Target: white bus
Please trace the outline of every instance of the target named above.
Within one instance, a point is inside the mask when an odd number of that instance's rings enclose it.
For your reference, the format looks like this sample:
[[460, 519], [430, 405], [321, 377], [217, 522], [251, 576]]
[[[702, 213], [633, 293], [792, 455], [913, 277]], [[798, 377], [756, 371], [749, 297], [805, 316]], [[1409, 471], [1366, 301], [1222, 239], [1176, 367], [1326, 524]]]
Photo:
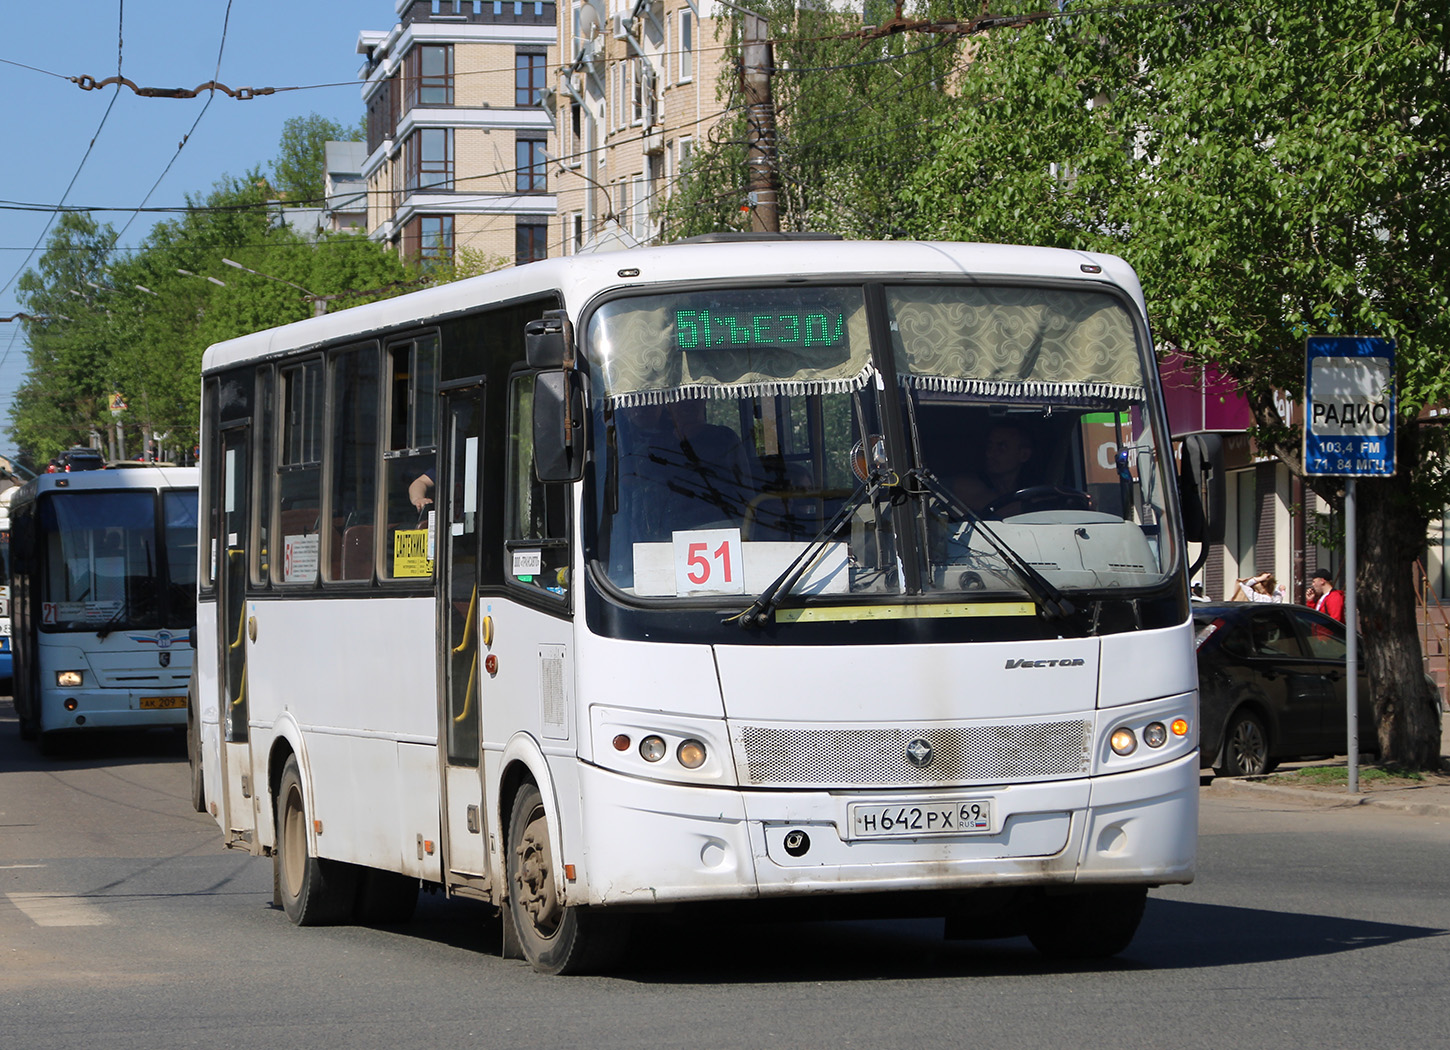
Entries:
[[11, 607], [14, 649], [14, 702], [23, 739], [38, 739], [43, 751], [64, 737], [96, 731], [186, 725], [186, 689], [193, 662], [189, 635], [196, 621], [197, 469], [148, 467], [39, 475], [18, 489], [11, 502]]
[[1196, 680], [1179, 503], [1142, 293], [1132, 269], [1115, 257], [1024, 247], [749, 238], [548, 260], [213, 345], [203, 360], [203, 498], [196, 700], [204, 793], [229, 845], [274, 858], [278, 902], [296, 924], [408, 917], [421, 883], [499, 906], [506, 948], [549, 974], [605, 965], [639, 913], [686, 904], [827, 895], [841, 914], [896, 907], [946, 915], [952, 936], [1026, 935], [1050, 955], [1106, 956], [1130, 943], [1150, 887], [1191, 880], [1195, 862], [1198, 777]]

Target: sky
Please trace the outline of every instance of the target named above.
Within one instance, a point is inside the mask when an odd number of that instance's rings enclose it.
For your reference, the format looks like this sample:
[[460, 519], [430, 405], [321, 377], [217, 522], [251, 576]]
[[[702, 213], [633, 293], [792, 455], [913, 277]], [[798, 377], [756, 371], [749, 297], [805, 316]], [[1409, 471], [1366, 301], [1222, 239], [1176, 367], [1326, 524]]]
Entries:
[[[18, 275], [37, 264], [57, 205], [93, 207], [95, 217], [121, 231], [119, 249], [135, 249], [164, 214], [136, 213], [136, 207], [184, 207], [187, 196], [205, 195], [222, 177], [268, 168], [276, 156], [285, 120], [314, 113], [352, 127], [364, 114], [356, 43], [361, 30], [388, 30], [398, 21], [393, 0], [354, 0], [348, 3], [298, 0], [66, 0], [61, 2], [0, 1], [0, 97], [6, 100], [3, 149], [0, 153], [0, 320], [24, 309], [15, 295]], [[23, 325], [0, 321], [0, 456], [16, 452], [8, 429], [11, 400], [27, 369]], [[123, 85], [85, 91], [69, 77], [103, 80], [118, 73], [141, 87], [193, 89], [214, 79], [229, 88], [304, 88], [240, 100], [217, 91], [188, 99], [144, 98]]]

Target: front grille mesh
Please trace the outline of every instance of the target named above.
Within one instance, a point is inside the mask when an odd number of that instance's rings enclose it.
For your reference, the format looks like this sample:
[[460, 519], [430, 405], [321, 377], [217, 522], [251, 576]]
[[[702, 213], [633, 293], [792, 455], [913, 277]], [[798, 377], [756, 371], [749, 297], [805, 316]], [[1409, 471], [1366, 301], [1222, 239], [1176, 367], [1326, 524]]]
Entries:
[[[739, 729], [743, 755], [742, 780], [749, 785], [843, 787], [889, 784], [895, 786], [1000, 783], [1087, 774], [1090, 768], [1091, 723], [1080, 720], [1042, 723], [938, 727], [922, 729], [893, 727], [852, 729], [784, 729], [747, 725]], [[923, 769], [909, 761], [908, 746], [923, 739], [932, 750], [932, 759]]]

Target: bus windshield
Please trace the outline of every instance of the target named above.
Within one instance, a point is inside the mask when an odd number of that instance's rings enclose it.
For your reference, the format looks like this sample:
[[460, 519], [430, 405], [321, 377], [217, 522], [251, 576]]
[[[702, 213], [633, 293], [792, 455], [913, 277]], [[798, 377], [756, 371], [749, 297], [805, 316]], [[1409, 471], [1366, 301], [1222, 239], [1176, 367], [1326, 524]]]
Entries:
[[162, 492], [160, 528], [157, 522], [157, 493], [151, 489], [129, 491], [48, 493], [41, 499], [40, 526], [46, 536], [42, 582], [42, 629], [49, 631], [109, 631], [119, 629], [187, 629], [195, 624], [197, 495], [194, 489]]
[[792, 602], [913, 594], [930, 601], [1041, 599], [1042, 591], [1128, 591], [1162, 585], [1177, 557], [1166, 522], [1167, 444], [1149, 409], [1147, 334], [1129, 301], [1103, 290], [1054, 286], [922, 283], [879, 287], [794, 285], [702, 290], [619, 299], [603, 303], [588, 320], [584, 350], [593, 372], [593, 559], [614, 588], [630, 599], [709, 598], [757, 594], [793, 566]]

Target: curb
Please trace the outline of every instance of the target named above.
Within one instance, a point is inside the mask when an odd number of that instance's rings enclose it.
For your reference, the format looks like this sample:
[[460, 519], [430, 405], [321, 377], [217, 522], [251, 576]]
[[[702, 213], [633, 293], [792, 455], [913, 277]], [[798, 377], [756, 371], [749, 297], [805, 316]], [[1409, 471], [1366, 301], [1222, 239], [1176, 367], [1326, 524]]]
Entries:
[[[1270, 784], [1250, 779], [1214, 777], [1207, 790], [1220, 794], [1243, 794], [1264, 797], [1290, 798], [1299, 801], [1315, 803], [1322, 808], [1340, 808], [1371, 807], [1391, 810], [1406, 814], [1450, 818], [1450, 798], [1444, 802], [1416, 800], [1383, 792], [1340, 793]], [[1409, 788], [1401, 790], [1413, 791], [1422, 789]]]

